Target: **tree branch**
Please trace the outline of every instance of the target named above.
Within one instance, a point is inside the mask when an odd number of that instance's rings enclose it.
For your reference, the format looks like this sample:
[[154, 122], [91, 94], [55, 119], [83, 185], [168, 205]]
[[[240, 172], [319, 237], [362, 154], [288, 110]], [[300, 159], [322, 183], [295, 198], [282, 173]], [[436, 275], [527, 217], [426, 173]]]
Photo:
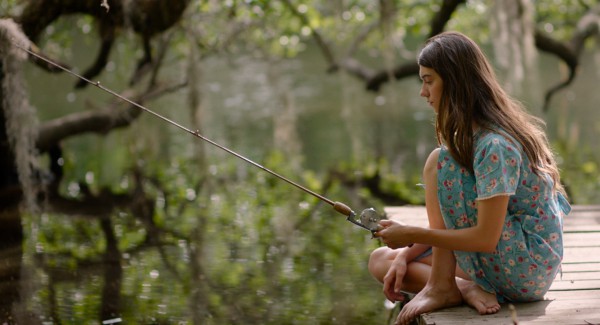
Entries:
[[[142, 110], [134, 106], [131, 106], [125, 109], [118, 107], [117, 102], [106, 108], [90, 112], [79, 112], [64, 116], [44, 123], [40, 128], [38, 138], [36, 142], [39, 150], [43, 152], [48, 150], [64, 139], [86, 133], [106, 134], [114, 129], [128, 126], [141, 114]], [[176, 91], [185, 86], [187, 82], [171, 85], [155, 89], [137, 97], [133, 100], [138, 103], [158, 97], [167, 93]], [[124, 92], [124, 97], [129, 98], [130, 91]]]
[[[418, 74], [419, 66], [417, 62], [413, 62], [407, 63], [396, 67], [393, 71], [393, 75], [396, 80], [399, 80], [411, 76]], [[385, 83], [389, 81], [390, 74], [385, 71], [379, 71], [367, 82], [366, 89], [370, 91], [376, 92], [380, 90], [381, 86]]]
[[[430, 23], [430, 32], [428, 38], [436, 35], [442, 32], [453, 14], [460, 5], [466, 2], [465, 0], [445, 0], [442, 5], [439, 11], [435, 14]], [[379, 91], [383, 84], [390, 81], [390, 73], [386, 70], [382, 70], [375, 73], [366, 83], [366, 89], [370, 91], [377, 92]], [[410, 62], [397, 66], [393, 71], [393, 77], [398, 80], [418, 74], [419, 68], [417, 62]]]
[[288, 0], [281, 0], [291, 12], [295, 16], [300, 19], [301, 22], [311, 30], [311, 33], [314, 39], [324, 56], [326, 60], [329, 64], [328, 72], [333, 72], [338, 69], [338, 65], [336, 61], [335, 57], [330, 47], [327, 43], [322, 36], [319, 31], [312, 27], [307, 17], [303, 14]]
[[445, 26], [451, 18], [452, 14], [456, 11], [458, 7], [466, 2], [466, 0], [445, 0], [442, 5], [440, 9], [432, 19], [430, 23], [430, 32], [428, 38], [432, 37], [444, 31]]
[[[101, 73], [107, 63], [111, 48], [117, 36], [117, 31], [121, 28], [131, 28], [141, 36], [144, 44], [148, 45], [152, 37], [167, 30], [176, 24], [180, 19], [191, 0], [160, 0], [151, 1], [141, 0], [119, 1], [111, 1], [109, 12], [101, 4], [99, 0], [38, 0], [34, 1], [28, 1], [21, 14], [17, 19], [24, 32], [34, 43], [47, 27], [62, 16], [73, 14], [82, 14], [92, 16], [99, 25], [99, 34], [102, 44], [96, 60], [83, 74], [86, 78], [90, 79]], [[151, 57], [150, 48], [146, 45], [144, 57], [138, 67], [150, 61]], [[61, 71], [51, 69], [45, 64], [37, 59], [33, 61], [41, 67], [52, 72]], [[85, 87], [87, 83], [79, 81], [76, 87]], [[126, 10], [129, 6], [133, 10]]]
[[561, 42], [553, 39], [549, 36], [540, 31], [536, 31], [535, 36], [536, 47], [542, 51], [553, 54], [563, 61], [569, 69], [569, 73], [566, 79], [551, 87], [546, 93], [543, 106], [544, 111], [548, 111], [550, 101], [553, 95], [560, 90], [565, 88], [571, 84], [575, 78], [577, 73], [577, 69], [579, 65], [579, 58], [583, 50], [585, 41], [589, 38], [600, 33], [600, 3], [587, 12], [579, 21], [570, 42]]

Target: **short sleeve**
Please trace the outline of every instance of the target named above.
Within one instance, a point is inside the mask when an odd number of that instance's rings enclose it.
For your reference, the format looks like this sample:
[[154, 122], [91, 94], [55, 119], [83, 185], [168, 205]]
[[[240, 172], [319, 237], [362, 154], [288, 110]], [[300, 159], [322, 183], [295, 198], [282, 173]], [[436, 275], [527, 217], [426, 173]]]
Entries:
[[517, 188], [520, 175], [520, 168], [522, 161], [522, 154], [518, 147], [511, 141], [501, 135], [490, 133], [479, 140], [475, 149], [474, 156], [474, 172], [476, 180], [477, 196], [477, 200], [485, 199], [500, 195], [514, 195]]

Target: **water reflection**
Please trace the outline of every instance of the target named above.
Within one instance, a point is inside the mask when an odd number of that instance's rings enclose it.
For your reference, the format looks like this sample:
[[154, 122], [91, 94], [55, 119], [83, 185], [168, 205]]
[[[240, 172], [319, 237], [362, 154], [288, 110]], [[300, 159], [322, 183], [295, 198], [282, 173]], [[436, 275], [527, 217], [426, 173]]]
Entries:
[[0, 319], [10, 320], [11, 319], [16, 319], [13, 313], [13, 305], [17, 306], [21, 299], [20, 295], [21, 275], [21, 260], [22, 254], [21, 243], [19, 243], [13, 247], [3, 247], [0, 251], [0, 258], [1, 262], [0, 271]]
[[[1, 320], [8, 324], [279, 324], [329, 324], [366, 324], [384, 317], [383, 302], [378, 285], [368, 276], [365, 268], [368, 252], [377, 245], [366, 233], [346, 223], [343, 218], [325, 213], [309, 198], [303, 198], [314, 209], [298, 209], [298, 204], [281, 204], [271, 207], [252, 206], [243, 208], [245, 198], [238, 205], [231, 195], [225, 194], [227, 210], [222, 212], [216, 204], [208, 210], [194, 206], [194, 221], [185, 214], [177, 220], [181, 222], [194, 222], [191, 232], [180, 233], [177, 226], [150, 224], [133, 224], [139, 217], [128, 213], [109, 216], [95, 221], [61, 221], [62, 215], [48, 215], [44, 218], [24, 216], [29, 229], [40, 228], [29, 234], [23, 249], [3, 250], [4, 264], [10, 266], [11, 274], [2, 281]], [[235, 211], [260, 211], [241, 215], [243, 219], [227, 219]], [[201, 215], [208, 211], [217, 216], [227, 212], [221, 219], [209, 219]], [[140, 226], [144, 236], [133, 235]], [[292, 200], [303, 195], [292, 195]], [[233, 196], [240, 196], [239, 190]]]

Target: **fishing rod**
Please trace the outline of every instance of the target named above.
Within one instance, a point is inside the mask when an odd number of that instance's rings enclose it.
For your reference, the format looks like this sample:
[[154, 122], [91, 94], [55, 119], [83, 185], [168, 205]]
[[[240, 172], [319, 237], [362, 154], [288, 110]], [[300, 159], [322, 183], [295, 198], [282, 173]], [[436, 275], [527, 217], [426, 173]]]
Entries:
[[378, 229], [378, 221], [386, 217], [381, 216], [372, 208], [368, 208], [362, 211], [359, 219], [355, 219], [356, 214], [350, 207], [343, 203], [338, 201], [334, 201], [299, 184], [265, 167], [242, 155], [204, 136], [197, 130], [192, 130], [128, 98], [123, 96], [104, 86], [98, 81], [92, 81], [53, 61], [20, 45], [13, 41], [14, 46], [41, 60], [82, 80], [144, 111], [188, 133], [193, 135], [210, 144], [266, 172], [279, 179], [284, 181], [330, 205], [338, 212], [346, 216], [348, 221], [364, 229], [374, 232]]

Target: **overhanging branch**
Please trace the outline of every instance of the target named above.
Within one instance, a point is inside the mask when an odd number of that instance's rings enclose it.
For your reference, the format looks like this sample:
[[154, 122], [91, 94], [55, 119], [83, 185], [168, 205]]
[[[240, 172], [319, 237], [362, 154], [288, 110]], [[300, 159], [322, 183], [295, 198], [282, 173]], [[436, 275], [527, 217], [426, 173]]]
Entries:
[[[125, 127], [131, 124], [142, 112], [139, 108], [131, 106], [125, 108], [120, 106], [117, 102], [105, 108], [89, 112], [78, 112], [48, 121], [40, 127], [39, 135], [36, 143], [38, 148], [41, 152], [45, 152], [63, 140], [70, 137], [87, 133], [106, 134], [114, 129]], [[132, 91], [124, 92], [124, 97], [133, 98], [135, 102], [140, 103], [180, 89], [186, 86], [187, 82], [159, 87], [135, 97], [131, 95]]]
[[552, 38], [548, 35], [540, 31], [536, 31], [535, 36], [536, 47], [540, 50], [555, 55], [565, 63], [569, 69], [569, 73], [566, 79], [551, 87], [546, 93], [543, 106], [544, 111], [548, 111], [550, 100], [554, 94], [570, 85], [576, 77], [580, 57], [587, 39], [600, 33], [600, 3], [587, 12], [579, 21], [576, 27], [574, 34], [569, 42], [561, 42]]

